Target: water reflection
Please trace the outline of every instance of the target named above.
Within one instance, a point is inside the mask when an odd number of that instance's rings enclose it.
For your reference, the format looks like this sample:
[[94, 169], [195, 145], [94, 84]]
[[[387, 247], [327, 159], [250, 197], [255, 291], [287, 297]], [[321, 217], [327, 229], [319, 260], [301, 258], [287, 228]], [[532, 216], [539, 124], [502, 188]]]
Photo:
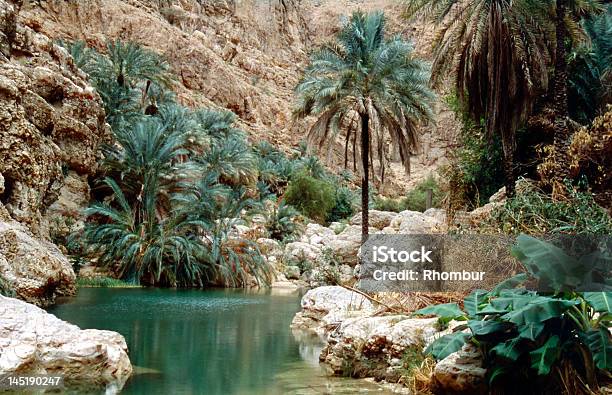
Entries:
[[[80, 289], [78, 296], [52, 309], [52, 313], [83, 328], [112, 329], [124, 335], [129, 348], [131, 361], [136, 366], [135, 373], [123, 390], [127, 394], [287, 394], [329, 393], [329, 383], [339, 387], [332, 393], [342, 393], [344, 388], [353, 387], [354, 380], [326, 379], [318, 365], [318, 355], [322, 346], [316, 339], [301, 337], [295, 338], [289, 328], [292, 317], [299, 308], [299, 297], [295, 295], [275, 295], [228, 290], [199, 291], [195, 290], [143, 289], [92, 289]], [[372, 390], [380, 391], [379, 387], [373, 385]]]

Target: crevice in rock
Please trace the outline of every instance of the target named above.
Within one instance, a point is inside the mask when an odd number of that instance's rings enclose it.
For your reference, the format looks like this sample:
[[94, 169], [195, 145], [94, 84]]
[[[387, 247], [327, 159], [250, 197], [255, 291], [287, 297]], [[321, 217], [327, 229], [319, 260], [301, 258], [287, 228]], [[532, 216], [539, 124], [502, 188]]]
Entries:
[[7, 205], [10, 201], [14, 188], [15, 182], [10, 176], [4, 175], [4, 187], [0, 189], [0, 201], [3, 205]]

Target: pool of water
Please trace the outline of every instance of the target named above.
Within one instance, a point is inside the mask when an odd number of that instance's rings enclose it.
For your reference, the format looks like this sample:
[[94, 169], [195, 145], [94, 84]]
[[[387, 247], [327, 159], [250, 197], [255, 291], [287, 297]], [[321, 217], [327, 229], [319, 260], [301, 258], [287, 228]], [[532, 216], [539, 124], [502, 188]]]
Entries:
[[154, 289], [84, 288], [79, 290], [78, 296], [64, 300], [49, 311], [62, 319], [84, 328], [106, 329], [119, 332], [125, 337], [135, 372], [124, 388], [123, 394], [209, 394], [214, 395], [273, 394], [320, 394], [387, 393], [379, 386], [359, 380], [326, 377], [318, 363], [318, 354], [322, 345], [314, 338], [293, 335], [289, 327], [293, 316], [299, 309], [299, 295], [274, 295], [269, 292], [251, 292], [231, 290], [188, 290]]

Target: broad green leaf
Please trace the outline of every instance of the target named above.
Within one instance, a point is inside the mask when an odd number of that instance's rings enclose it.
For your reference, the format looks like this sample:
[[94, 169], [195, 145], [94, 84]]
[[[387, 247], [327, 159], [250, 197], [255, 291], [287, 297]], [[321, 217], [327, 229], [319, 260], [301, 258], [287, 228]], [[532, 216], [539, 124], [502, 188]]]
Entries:
[[612, 292], [584, 292], [583, 296], [586, 301], [598, 312], [605, 312], [612, 313]]
[[488, 299], [488, 292], [483, 290], [475, 290], [464, 299], [464, 305], [465, 309], [469, 316], [475, 316], [478, 312], [480, 306], [486, 303]]
[[426, 354], [430, 354], [437, 360], [441, 360], [445, 358], [451, 354], [461, 349], [471, 335], [462, 332], [458, 332], [442, 336], [434, 341], [425, 351]]
[[514, 361], [518, 360], [522, 353], [520, 346], [522, 339], [518, 338], [513, 338], [497, 345], [491, 349], [491, 352], [495, 353], [497, 356]]
[[519, 337], [530, 340], [535, 341], [537, 337], [541, 334], [544, 328], [544, 324], [539, 322], [531, 322], [519, 327]]
[[492, 293], [495, 295], [499, 295], [501, 291], [509, 289], [513, 289], [520, 285], [524, 283], [528, 280], [528, 275], [525, 273], [520, 273], [499, 283], [493, 290]]
[[505, 322], [490, 321], [486, 321], [470, 320], [467, 325], [475, 336], [484, 336], [499, 332], [505, 332], [513, 326], [512, 324]]
[[489, 378], [489, 385], [492, 385], [498, 377], [500, 377], [506, 374], [507, 372], [508, 371], [506, 367], [502, 366], [495, 366], [491, 368], [491, 370]]
[[540, 281], [540, 285], [559, 291], [569, 287], [572, 289], [580, 285], [584, 277], [584, 271], [578, 260], [567, 254], [561, 249], [551, 244], [533, 237], [525, 235], [521, 235], [517, 237], [517, 243], [512, 249], [513, 255], [522, 262], [532, 275]]
[[510, 312], [501, 317], [503, 319], [512, 322], [519, 326], [526, 325], [530, 323], [540, 323], [552, 318], [559, 317], [566, 311], [574, 305], [578, 304], [579, 302], [575, 300], [563, 300], [544, 297], [538, 297], [538, 298], [519, 309]]
[[598, 368], [604, 370], [612, 370], [612, 341], [611, 336], [607, 328], [601, 328], [598, 330], [592, 330], [586, 333], [586, 342], [593, 356], [593, 360]]
[[549, 338], [543, 346], [531, 352], [530, 351], [531, 363], [531, 367], [540, 375], [545, 375], [549, 374], [552, 367], [556, 361], [561, 352], [559, 345], [560, 341], [558, 336], [555, 335]]
[[455, 319], [465, 317], [465, 314], [459, 307], [456, 303], [445, 303], [447, 304], [434, 305], [426, 307], [422, 309], [418, 310], [413, 313], [415, 315], [436, 315], [442, 318], [448, 318]]

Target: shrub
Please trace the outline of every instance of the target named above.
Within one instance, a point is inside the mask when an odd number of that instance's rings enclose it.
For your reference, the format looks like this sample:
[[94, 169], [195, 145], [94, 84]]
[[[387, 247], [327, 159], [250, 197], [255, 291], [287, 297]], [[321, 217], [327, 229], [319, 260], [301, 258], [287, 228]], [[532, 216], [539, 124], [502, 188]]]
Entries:
[[375, 196], [373, 199], [373, 203], [372, 208], [381, 211], [400, 212], [403, 210], [402, 201], [398, 199], [387, 198], [382, 196]]
[[484, 126], [473, 122], [469, 115], [461, 106], [456, 96], [452, 95], [446, 98], [446, 102], [455, 113], [458, 119], [463, 123], [459, 137], [460, 148], [453, 153], [451, 160], [452, 172], [442, 172], [452, 184], [449, 189], [451, 199], [462, 200], [463, 205], [477, 207], [486, 203], [488, 198], [492, 195], [504, 184], [503, 161], [503, 153], [499, 136], [488, 137]]
[[297, 220], [299, 213], [294, 207], [285, 203], [285, 201], [281, 201], [278, 207], [276, 207], [268, 219], [266, 226], [271, 238], [282, 242], [294, 240], [299, 234], [301, 229], [300, 224]]
[[77, 286], [81, 287], [100, 288], [120, 288], [139, 287], [137, 285], [121, 280], [110, 277], [82, 277], [77, 279]]
[[318, 222], [323, 223], [328, 216], [334, 206], [335, 202], [334, 190], [332, 185], [325, 181], [316, 179], [303, 173], [298, 173], [288, 185], [285, 195], [285, 201], [298, 209], [306, 216]]
[[327, 216], [327, 222], [336, 222], [350, 217], [355, 214], [356, 210], [356, 201], [357, 197], [355, 193], [349, 188], [345, 186], [341, 186], [336, 188], [335, 195], [335, 200], [334, 205], [331, 210]]
[[0, 295], [11, 297], [15, 296], [14, 295], [14, 291], [9, 287], [8, 283], [4, 278], [0, 276]]
[[440, 187], [435, 179], [431, 176], [430, 176], [418, 184], [411, 190], [410, 190], [405, 198], [401, 199], [395, 199], [378, 196], [374, 197], [374, 201], [373, 208], [378, 210], [385, 211], [400, 212], [406, 210], [425, 212], [427, 206], [427, 191], [432, 189], [432, 207], [440, 207], [443, 200], [443, 194]]
[[566, 184], [568, 199], [564, 200], [556, 200], [538, 188], [534, 187], [507, 200], [504, 205], [493, 211], [492, 216], [495, 223], [504, 233], [515, 234], [521, 233], [534, 234], [557, 233], [586, 234], [593, 234], [608, 235], [612, 233], [612, 219], [608, 213], [594, 201], [591, 193], [578, 191], [570, 184]]
[[[572, 256], [553, 245], [526, 235], [518, 237], [513, 253], [529, 271], [504, 281], [491, 291], [477, 290], [464, 299], [464, 311], [455, 303], [429, 306], [414, 313], [418, 315], [432, 314], [447, 322], [453, 319], [467, 321], [452, 333], [441, 337], [425, 350], [439, 360], [458, 350], [467, 342], [475, 344], [483, 353], [491, 391], [495, 393], [495, 388], [512, 388], [512, 393], [544, 393], [544, 387], [550, 393], [588, 393], [597, 388], [597, 373], [612, 370], [612, 337], [609, 331], [612, 320], [612, 292], [580, 292], [579, 286], [590, 286], [601, 290], [611, 286], [609, 278], [602, 281], [601, 274], [608, 271], [612, 257], [603, 253]], [[522, 288], [526, 282], [534, 282], [546, 292], [537, 292]]]
[[426, 210], [427, 191], [432, 190], [432, 207], [440, 207], [443, 197], [442, 193], [438, 184], [432, 176], [430, 176], [418, 184], [413, 189], [409, 191], [406, 197], [402, 200], [401, 205], [402, 210], [420, 211], [422, 212]]

